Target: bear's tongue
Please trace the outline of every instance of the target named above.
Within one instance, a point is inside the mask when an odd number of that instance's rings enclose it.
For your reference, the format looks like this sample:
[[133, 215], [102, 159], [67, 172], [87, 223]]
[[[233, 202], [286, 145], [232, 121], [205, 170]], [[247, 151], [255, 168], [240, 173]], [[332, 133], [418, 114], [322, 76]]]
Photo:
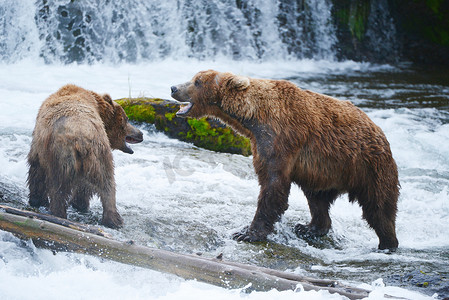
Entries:
[[181, 102], [181, 104], [182, 104], [180, 108], [176, 114], [179, 115], [185, 114], [190, 110], [193, 105], [191, 102]]

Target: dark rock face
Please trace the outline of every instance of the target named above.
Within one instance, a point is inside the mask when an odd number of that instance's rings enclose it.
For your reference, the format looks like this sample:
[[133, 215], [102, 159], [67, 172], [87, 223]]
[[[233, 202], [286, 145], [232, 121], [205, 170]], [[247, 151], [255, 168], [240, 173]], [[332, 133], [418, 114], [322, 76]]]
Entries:
[[361, 1], [351, 0], [343, 0], [341, 1], [333, 1], [332, 11], [333, 21], [336, 25], [337, 45], [337, 58], [342, 59], [352, 59], [358, 61], [366, 61], [382, 63], [396, 63], [400, 61], [408, 61], [420, 64], [442, 64], [449, 65], [449, 2], [438, 0], [431, 1], [419, 0], [414, 1], [398, 0], [365, 0]]
[[335, 1], [333, 8], [333, 16], [337, 31], [337, 37], [338, 59], [352, 59], [358, 61], [367, 61], [383, 63], [394, 63], [399, 60], [400, 46], [397, 42], [397, 35], [395, 23], [391, 16], [387, 0], [365, 1], [344, 0], [342, 1]]
[[449, 65], [449, 1], [439, 0], [428, 1], [422, 0], [409, 1], [403, 0], [391, 0], [391, 12], [397, 24], [398, 32], [398, 40], [402, 47], [401, 52], [403, 57], [415, 63], [422, 64]]

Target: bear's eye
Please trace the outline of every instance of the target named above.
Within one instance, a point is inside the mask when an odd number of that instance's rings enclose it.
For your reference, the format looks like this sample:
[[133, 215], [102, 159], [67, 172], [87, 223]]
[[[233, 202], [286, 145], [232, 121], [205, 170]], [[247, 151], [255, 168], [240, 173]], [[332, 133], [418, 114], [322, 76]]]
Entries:
[[193, 84], [197, 87], [199, 87], [201, 85], [201, 81], [198, 79], [194, 81], [196, 82]]

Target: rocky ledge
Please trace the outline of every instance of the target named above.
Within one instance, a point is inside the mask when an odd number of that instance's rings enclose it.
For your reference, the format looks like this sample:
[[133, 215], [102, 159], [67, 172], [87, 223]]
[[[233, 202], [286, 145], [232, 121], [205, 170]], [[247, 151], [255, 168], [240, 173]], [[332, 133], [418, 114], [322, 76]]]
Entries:
[[192, 143], [196, 146], [215, 151], [228, 153], [239, 154], [246, 156], [251, 155], [250, 145], [250, 141], [219, 121], [211, 118], [203, 118], [199, 119], [189, 118], [181, 118], [176, 116], [179, 106], [178, 102], [157, 98], [127, 98], [114, 100], [124, 108], [124, 110], [131, 121], [144, 122], [154, 124], [157, 130], [163, 132], [170, 137]]

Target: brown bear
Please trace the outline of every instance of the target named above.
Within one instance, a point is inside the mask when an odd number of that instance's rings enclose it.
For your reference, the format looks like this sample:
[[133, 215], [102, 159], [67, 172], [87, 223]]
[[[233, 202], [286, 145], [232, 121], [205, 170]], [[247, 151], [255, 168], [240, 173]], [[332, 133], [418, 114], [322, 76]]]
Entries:
[[341, 101], [328, 96], [301, 89], [289, 81], [256, 79], [210, 70], [197, 73], [190, 82], [171, 87], [172, 98], [184, 102], [176, 115], [183, 117], [194, 117], [211, 116], [219, 119], [250, 139], [253, 156], [253, 164], [261, 187], [255, 216], [250, 226], [235, 234], [233, 239], [250, 242], [264, 240], [273, 230], [274, 224], [288, 207], [288, 198], [292, 181], [296, 183], [303, 191], [308, 201], [312, 221], [307, 225], [298, 224], [294, 229], [299, 236], [321, 236], [327, 233], [331, 227], [329, 208], [338, 196], [348, 192], [350, 202], [358, 201], [363, 211], [363, 216], [379, 237], [379, 249], [394, 249], [399, 246], [395, 231], [395, 224], [399, 187], [397, 167], [393, 158], [388, 141], [381, 129], [372, 122], [366, 114], [348, 101]]
[[89, 201], [92, 195], [96, 194], [100, 197], [103, 208], [102, 224], [114, 228], [121, 226], [123, 221], [116, 207], [116, 197], [112, 149], [117, 149], [130, 154], [134, 153], [126, 143], [140, 143], [143, 139], [142, 132], [128, 123], [128, 119], [122, 107], [113, 101], [108, 94], [101, 95], [74, 85], [65, 85], [55, 93], [49, 96], [43, 103], [38, 112], [28, 159], [29, 169], [27, 181], [30, 190], [29, 199], [30, 205], [35, 207], [44, 206], [49, 206], [51, 213], [59, 217], [66, 218], [66, 211], [70, 203], [77, 210], [86, 211], [89, 207]]

